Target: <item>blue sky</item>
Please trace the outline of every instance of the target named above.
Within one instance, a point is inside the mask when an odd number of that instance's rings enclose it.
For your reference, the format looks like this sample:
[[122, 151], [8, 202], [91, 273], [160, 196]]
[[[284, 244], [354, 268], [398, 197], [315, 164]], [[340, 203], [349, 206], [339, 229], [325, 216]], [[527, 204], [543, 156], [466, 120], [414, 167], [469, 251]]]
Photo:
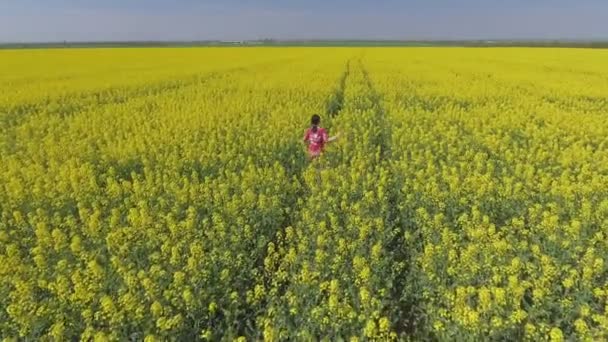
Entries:
[[233, 0], [212, 1], [200, 0], [97, 0], [0, 0], [0, 42], [9, 42], [129, 40], [189, 40], [222, 39], [232, 40], [270, 38], [285, 39], [494, 39], [551, 39], [556, 38], [579, 39], [600, 39], [608, 37], [608, 0], [419, 0], [415, 1], [379, 0], [374, 1], [346, 0], [282, 0], [243, 1]]

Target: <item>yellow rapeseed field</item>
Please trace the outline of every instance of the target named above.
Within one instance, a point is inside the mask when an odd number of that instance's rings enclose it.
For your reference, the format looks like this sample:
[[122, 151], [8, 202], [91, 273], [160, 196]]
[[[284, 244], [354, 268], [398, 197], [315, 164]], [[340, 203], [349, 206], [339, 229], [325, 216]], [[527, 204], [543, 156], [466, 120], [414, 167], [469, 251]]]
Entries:
[[[0, 340], [134, 340], [382, 340], [405, 339], [456, 340], [608, 340], [608, 50], [563, 49], [383, 48], [127, 48], [115, 49], [0, 50]], [[321, 114], [323, 127], [341, 136], [317, 161], [309, 162], [301, 139], [313, 113]]]

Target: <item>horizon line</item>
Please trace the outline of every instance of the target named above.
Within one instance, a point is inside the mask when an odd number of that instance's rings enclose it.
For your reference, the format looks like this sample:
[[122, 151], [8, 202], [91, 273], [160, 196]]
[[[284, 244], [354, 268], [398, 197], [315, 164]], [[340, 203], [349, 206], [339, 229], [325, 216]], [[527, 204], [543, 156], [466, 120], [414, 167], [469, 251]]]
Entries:
[[608, 42], [608, 37], [604, 38], [431, 38], [427, 39], [421, 38], [404, 39], [392, 38], [296, 38], [292, 39], [286, 38], [270, 38], [246, 39], [145, 39], [121, 40], [123, 39], [111, 40], [98, 39], [88, 40], [59, 40], [37, 41], [0, 41], [2, 45], [13, 44], [67, 44], [108, 43], [199, 43], [218, 42], [223, 43], [250, 42], [354, 42]]

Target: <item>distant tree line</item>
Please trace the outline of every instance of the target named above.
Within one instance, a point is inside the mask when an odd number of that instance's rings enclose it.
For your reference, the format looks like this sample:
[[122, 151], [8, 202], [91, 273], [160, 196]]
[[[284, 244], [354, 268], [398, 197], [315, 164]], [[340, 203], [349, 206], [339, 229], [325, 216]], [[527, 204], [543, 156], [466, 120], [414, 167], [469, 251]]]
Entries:
[[217, 46], [363, 46], [378, 47], [401, 46], [442, 46], [465, 47], [552, 47], [575, 48], [608, 48], [608, 41], [592, 40], [587, 41], [565, 40], [279, 40], [267, 38], [258, 40], [229, 41], [223, 40], [193, 41], [132, 41], [110, 42], [70, 42], [66, 41], [58, 42], [32, 43], [0, 43], [0, 49], [60, 48], [99, 48], [122, 47], [194, 47]]

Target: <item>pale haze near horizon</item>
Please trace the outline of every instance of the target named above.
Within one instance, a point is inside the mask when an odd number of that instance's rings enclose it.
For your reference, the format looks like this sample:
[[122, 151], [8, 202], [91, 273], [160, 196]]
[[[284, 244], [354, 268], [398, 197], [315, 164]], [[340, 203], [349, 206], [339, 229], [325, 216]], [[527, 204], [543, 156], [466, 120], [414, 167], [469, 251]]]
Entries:
[[104, 1], [70, 0], [5, 0], [0, 3], [0, 42], [111, 41], [227, 40], [274, 39], [529, 39], [608, 39], [608, 1], [588, 0], [575, 1], [553, 0], [515, 0], [511, 1], [451, 0], [405, 1], [388, 0], [368, 1], [318, 1], [248, 1], [225, 0], [220, 2], [185, 0], [168, 1], [150, 0], [108, 0]]

